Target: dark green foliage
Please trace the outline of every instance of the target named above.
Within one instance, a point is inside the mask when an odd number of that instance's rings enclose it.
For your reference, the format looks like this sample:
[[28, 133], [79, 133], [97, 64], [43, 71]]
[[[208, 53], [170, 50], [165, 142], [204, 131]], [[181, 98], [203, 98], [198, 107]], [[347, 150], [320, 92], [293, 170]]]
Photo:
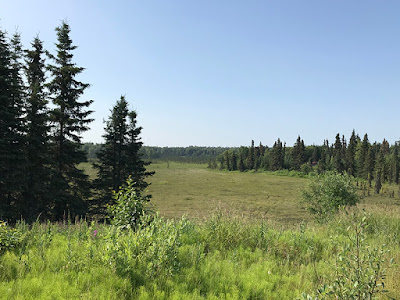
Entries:
[[98, 199], [98, 206], [101, 208], [108, 204], [112, 204], [112, 191], [117, 191], [129, 175], [135, 183], [136, 192], [140, 194], [148, 185], [145, 180], [146, 176], [151, 176], [154, 172], [147, 172], [145, 167], [147, 163], [142, 160], [140, 151], [142, 144], [139, 136], [142, 128], [136, 126], [136, 111], [128, 111], [128, 103], [122, 95], [120, 100], [116, 103], [106, 124], [104, 137], [105, 143], [98, 154], [98, 163], [93, 164], [98, 170], [98, 178], [95, 182], [95, 186], [99, 192]]
[[197, 146], [181, 147], [165, 147], [143, 146], [140, 151], [143, 155], [143, 160], [158, 161], [171, 161], [189, 163], [207, 163], [211, 160], [213, 161], [219, 155], [228, 150], [237, 150], [237, 148], [219, 147], [201, 147]]
[[366, 179], [368, 178], [369, 168], [368, 166], [369, 162], [365, 163], [368, 158], [368, 153], [370, 146], [370, 145], [367, 134], [365, 134], [362, 142], [360, 142], [357, 151], [358, 152], [356, 156], [357, 158], [357, 163], [356, 161], [357, 167], [357, 171], [358, 169], [357, 176]]
[[382, 187], [382, 179], [384, 171], [384, 162], [383, 151], [380, 151], [377, 155], [377, 157], [375, 167], [375, 193], [379, 194]]
[[271, 151], [269, 165], [269, 169], [273, 171], [282, 169], [284, 165], [284, 150], [282, 146], [282, 143], [279, 138], [278, 139], [274, 144]]
[[0, 204], [0, 217], [11, 218], [18, 217], [18, 212], [22, 204], [20, 200], [24, 182], [24, 168], [25, 164], [23, 148], [24, 142], [23, 106], [24, 94], [21, 73], [22, 69], [21, 64], [21, 48], [19, 35], [15, 34], [10, 43], [7, 40], [6, 34], [0, 30]]
[[356, 174], [356, 166], [355, 157], [357, 144], [357, 140], [355, 132], [355, 130], [353, 130], [350, 139], [345, 155], [346, 167], [346, 171], [347, 171], [349, 175], [355, 176]]
[[305, 148], [304, 141], [298, 136], [297, 140], [292, 149], [292, 153], [291, 151], [292, 157], [292, 168], [295, 170], [300, 170], [300, 166], [304, 163], [305, 163]]
[[240, 172], [246, 171], [245, 170], [245, 168], [242, 154], [240, 152], [239, 157], [239, 161], [238, 168]]
[[51, 201], [50, 189], [51, 179], [51, 171], [50, 167], [52, 163], [49, 151], [50, 128], [49, 123], [47, 103], [47, 95], [44, 89], [45, 75], [44, 52], [42, 42], [36, 37], [32, 43], [32, 50], [26, 50], [26, 64], [25, 71], [27, 83], [25, 117], [26, 129], [26, 143], [25, 147], [26, 157], [26, 183], [23, 194], [23, 205], [21, 208], [21, 214], [25, 220], [33, 220], [37, 218], [40, 213], [46, 215], [49, 209], [48, 205]]
[[335, 140], [335, 142], [333, 152], [333, 166], [336, 171], [340, 173], [342, 173], [344, 170], [344, 163], [343, 148], [343, 144], [345, 144], [341, 142], [340, 136], [341, 135], [337, 134]]
[[253, 141], [252, 139], [251, 144], [248, 154], [248, 161], [247, 165], [249, 169], [253, 169], [254, 168], [255, 158], [255, 154], [254, 150], [255, 152], [254, 145], [254, 139]]
[[70, 29], [68, 24], [63, 22], [60, 27], [56, 27], [57, 39], [57, 55], [48, 54], [55, 64], [47, 66], [52, 78], [47, 86], [52, 95], [53, 103], [55, 107], [51, 112], [51, 120], [53, 125], [52, 140], [52, 157], [54, 161], [54, 174], [52, 180], [52, 195], [54, 199], [53, 207], [54, 207], [53, 213], [54, 217], [59, 218], [63, 215], [69, 212], [72, 214], [83, 214], [86, 210], [86, 205], [85, 201], [90, 195], [90, 189], [87, 175], [81, 170], [77, 168], [77, 164], [87, 161], [85, 154], [81, 149], [81, 133], [89, 129], [88, 124], [93, 120], [88, 117], [92, 112], [86, 108], [94, 101], [79, 101], [79, 99], [90, 84], [88, 84], [77, 81], [76, 77], [85, 69], [81, 67], [77, 67], [73, 60], [73, 51], [78, 47], [73, 45], [70, 36]]
[[233, 149], [231, 157], [231, 167], [233, 171], [234, 171], [238, 170], [237, 163], [237, 159], [235, 151]]

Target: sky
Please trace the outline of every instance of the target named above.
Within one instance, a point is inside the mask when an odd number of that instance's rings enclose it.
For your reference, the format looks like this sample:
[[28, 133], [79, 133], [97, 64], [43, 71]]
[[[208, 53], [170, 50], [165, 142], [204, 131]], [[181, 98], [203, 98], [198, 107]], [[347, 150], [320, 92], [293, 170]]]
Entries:
[[74, 0], [62, 1], [0, 0], [0, 28], [11, 35], [16, 31], [21, 32], [23, 45], [27, 48], [37, 34], [47, 50], [54, 53], [56, 40], [55, 29], [64, 19], [70, 24], [72, 42], [79, 47], [74, 52], [74, 63], [86, 69], [77, 79], [91, 85], [81, 100], [94, 99], [91, 130], [83, 134], [84, 142], [103, 142], [104, 124], [117, 100], [123, 95], [138, 114], [138, 124], [143, 127], [141, 137], [146, 146], [224, 146], [233, 147], [250, 144], [251, 140], [270, 146], [279, 138], [290, 146], [294, 144], [298, 135], [309, 145], [321, 145], [326, 138], [332, 143], [337, 133], [344, 134], [348, 140], [353, 129], [362, 137], [367, 132], [371, 142], [386, 139], [391, 143], [399, 140], [400, 76], [400, 1], [342, 0], [329, 1], [313, 0], [252, 1], [218, 0], [189, 1], [185, 0], [133, 1]]

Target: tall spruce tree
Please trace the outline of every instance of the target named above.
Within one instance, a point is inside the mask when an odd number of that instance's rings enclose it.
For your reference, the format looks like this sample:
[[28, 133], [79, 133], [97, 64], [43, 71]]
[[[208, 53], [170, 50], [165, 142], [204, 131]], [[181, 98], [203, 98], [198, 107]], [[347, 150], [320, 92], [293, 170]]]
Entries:
[[305, 163], [305, 148], [304, 141], [298, 135], [298, 137], [295, 144], [294, 145], [291, 152], [292, 158], [292, 168], [295, 170], [300, 170], [300, 166], [304, 163]]
[[136, 115], [136, 111], [129, 111], [127, 102], [124, 96], [121, 96], [111, 111], [111, 115], [106, 123], [104, 138], [106, 142], [98, 154], [99, 162], [94, 164], [98, 171], [98, 178], [95, 182], [95, 186], [99, 192], [98, 199], [98, 206], [100, 210], [108, 204], [113, 204], [112, 191], [117, 191], [120, 186], [124, 183], [130, 175], [135, 183], [136, 192], [141, 193], [149, 184], [144, 180], [155, 172], [147, 172], [145, 167], [147, 164], [142, 160], [140, 152], [142, 145], [139, 136], [143, 127], [137, 127]]
[[7, 40], [6, 33], [0, 30], [0, 216], [14, 219], [20, 217], [20, 213], [23, 205], [22, 200], [22, 192], [25, 181], [24, 174], [25, 163], [24, 154], [24, 126], [23, 119], [24, 89], [22, 77], [22, 49], [19, 34], [15, 34], [12, 38], [10, 42]]
[[43, 44], [37, 36], [32, 43], [32, 50], [25, 50], [25, 71], [27, 83], [25, 116], [26, 122], [26, 144], [25, 149], [27, 161], [26, 166], [26, 184], [24, 189], [23, 198], [24, 208], [23, 206], [22, 214], [25, 219], [35, 219], [40, 214], [47, 217], [50, 203], [50, 184], [51, 172], [50, 168], [51, 164], [49, 149], [49, 139], [50, 125], [49, 125], [47, 93], [45, 91], [45, 66]]
[[13, 200], [12, 189], [9, 187], [12, 182], [12, 164], [10, 164], [9, 157], [12, 153], [16, 130], [13, 128], [14, 120], [14, 116], [19, 114], [16, 111], [11, 99], [11, 57], [10, 46], [5, 32], [0, 29], [0, 217], [9, 218], [12, 216], [11, 207]]
[[77, 168], [78, 164], [86, 161], [86, 155], [81, 149], [82, 144], [81, 139], [81, 134], [89, 129], [88, 124], [93, 121], [88, 116], [93, 112], [87, 109], [93, 101], [79, 101], [84, 92], [90, 85], [77, 80], [77, 76], [85, 69], [81, 67], [77, 67], [73, 60], [73, 52], [77, 47], [72, 42], [70, 35], [70, 26], [64, 21], [60, 26], [56, 28], [57, 38], [56, 48], [58, 53], [54, 56], [48, 52], [48, 56], [53, 60], [54, 64], [47, 66], [52, 78], [48, 85], [55, 108], [51, 112], [51, 119], [53, 127], [52, 138], [52, 154], [54, 161], [54, 175], [52, 181], [54, 203], [53, 204], [53, 213], [55, 218], [59, 218], [68, 213], [75, 214], [81, 214], [85, 212], [87, 207], [85, 201], [90, 195], [90, 191], [88, 177], [83, 171]]
[[254, 139], [253, 141], [252, 139], [251, 144], [248, 154], [249, 155], [248, 158], [248, 169], [250, 169], [250, 170], [254, 168], [255, 158]]
[[368, 166], [366, 166], [366, 162], [368, 158], [368, 152], [370, 148], [370, 145], [367, 134], [365, 134], [363, 139], [358, 148], [357, 155], [356, 153], [357, 176], [366, 179], [368, 179], [368, 175], [369, 171], [368, 170]]
[[353, 129], [348, 146], [345, 153], [346, 169], [349, 175], [355, 176], [356, 174], [356, 169], [355, 156], [357, 145], [357, 140], [355, 132]]
[[333, 152], [333, 164], [334, 168], [337, 172], [341, 173], [344, 171], [343, 156], [343, 145], [341, 141], [339, 133], [336, 135], [335, 142]]
[[271, 171], [279, 170], [283, 168], [284, 161], [284, 157], [285, 153], [283, 147], [282, 148], [282, 143], [279, 138], [278, 139], [274, 144], [271, 151], [270, 156], [269, 167]]

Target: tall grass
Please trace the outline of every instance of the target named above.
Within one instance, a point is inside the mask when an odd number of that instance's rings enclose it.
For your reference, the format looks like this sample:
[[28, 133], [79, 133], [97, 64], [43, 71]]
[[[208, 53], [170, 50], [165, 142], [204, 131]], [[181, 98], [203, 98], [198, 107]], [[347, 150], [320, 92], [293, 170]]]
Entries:
[[[351, 221], [345, 213], [325, 224], [302, 223], [295, 226], [286, 227], [267, 220], [253, 220], [219, 211], [203, 223], [193, 223], [185, 219], [173, 221], [156, 216], [151, 224], [133, 231], [94, 222], [79, 221], [54, 224], [38, 222], [30, 226], [20, 222], [15, 229], [21, 234], [18, 245], [5, 251], [0, 257], [0, 296], [5, 299], [215, 299], [298, 299], [303, 292], [313, 294], [318, 287], [335, 279], [335, 259], [348, 239], [347, 228]], [[400, 261], [399, 216], [380, 209], [367, 217], [368, 227], [365, 233], [370, 247], [378, 247], [384, 244], [391, 251], [388, 255]], [[385, 285], [390, 297], [400, 297], [400, 268], [396, 266], [388, 269]]]

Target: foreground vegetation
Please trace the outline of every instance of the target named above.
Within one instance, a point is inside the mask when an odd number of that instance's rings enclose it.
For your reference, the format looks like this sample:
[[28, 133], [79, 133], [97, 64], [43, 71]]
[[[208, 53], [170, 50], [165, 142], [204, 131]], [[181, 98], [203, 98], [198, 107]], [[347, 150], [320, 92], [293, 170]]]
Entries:
[[[335, 281], [339, 270], [338, 259], [346, 252], [349, 259], [359, 251], [362, 255], [362, 275], [377, 269], [381, 274], [386, 268], [385, 290], [390, 291], [385, 295], [396, 298], [400, 295], [400, 270], [398, 266], [389, 266], [390, 257], [400, 262], [400, 228], [399, 211], [376, 210], [374, 214], [367, 215], [365, 221], [369, 225], [364, 229], [365, 238], [358, 248], [351, 241], [355, 236], [353, 214], [342, 212], [337, 218], [324, 225], [302, 223], [295, 227], [285, 229], [280, 225], [267, 220], [251, 221], [237, 215], [227, 215], [219, 210], [204, 223], [200, 225], [184, 219], [173, 221], [156, 217], [151, 225], [135, 230], [121, 230], [114, 226], [79, 220], [54, 224], [35, 223], [30, 227], [21, 222], [14, 231], [8, 233], [9, 244], [2, 243], [2, 254], [0, 258], [0, 294], [5, 299], [239, 299], [294, 299], [304, 297], [303, 293], [314, 294], [322, 285], [331, 286]], [[343, 271], [350, 276], [354, 271], [349, 267]], [[363, 215], [358, 212], [355, 220], [360, 221]], [[6, 236], [3, 229], [2, 236], [3, 243]], [[375, 289], [382, 292], [382, 286]]]

